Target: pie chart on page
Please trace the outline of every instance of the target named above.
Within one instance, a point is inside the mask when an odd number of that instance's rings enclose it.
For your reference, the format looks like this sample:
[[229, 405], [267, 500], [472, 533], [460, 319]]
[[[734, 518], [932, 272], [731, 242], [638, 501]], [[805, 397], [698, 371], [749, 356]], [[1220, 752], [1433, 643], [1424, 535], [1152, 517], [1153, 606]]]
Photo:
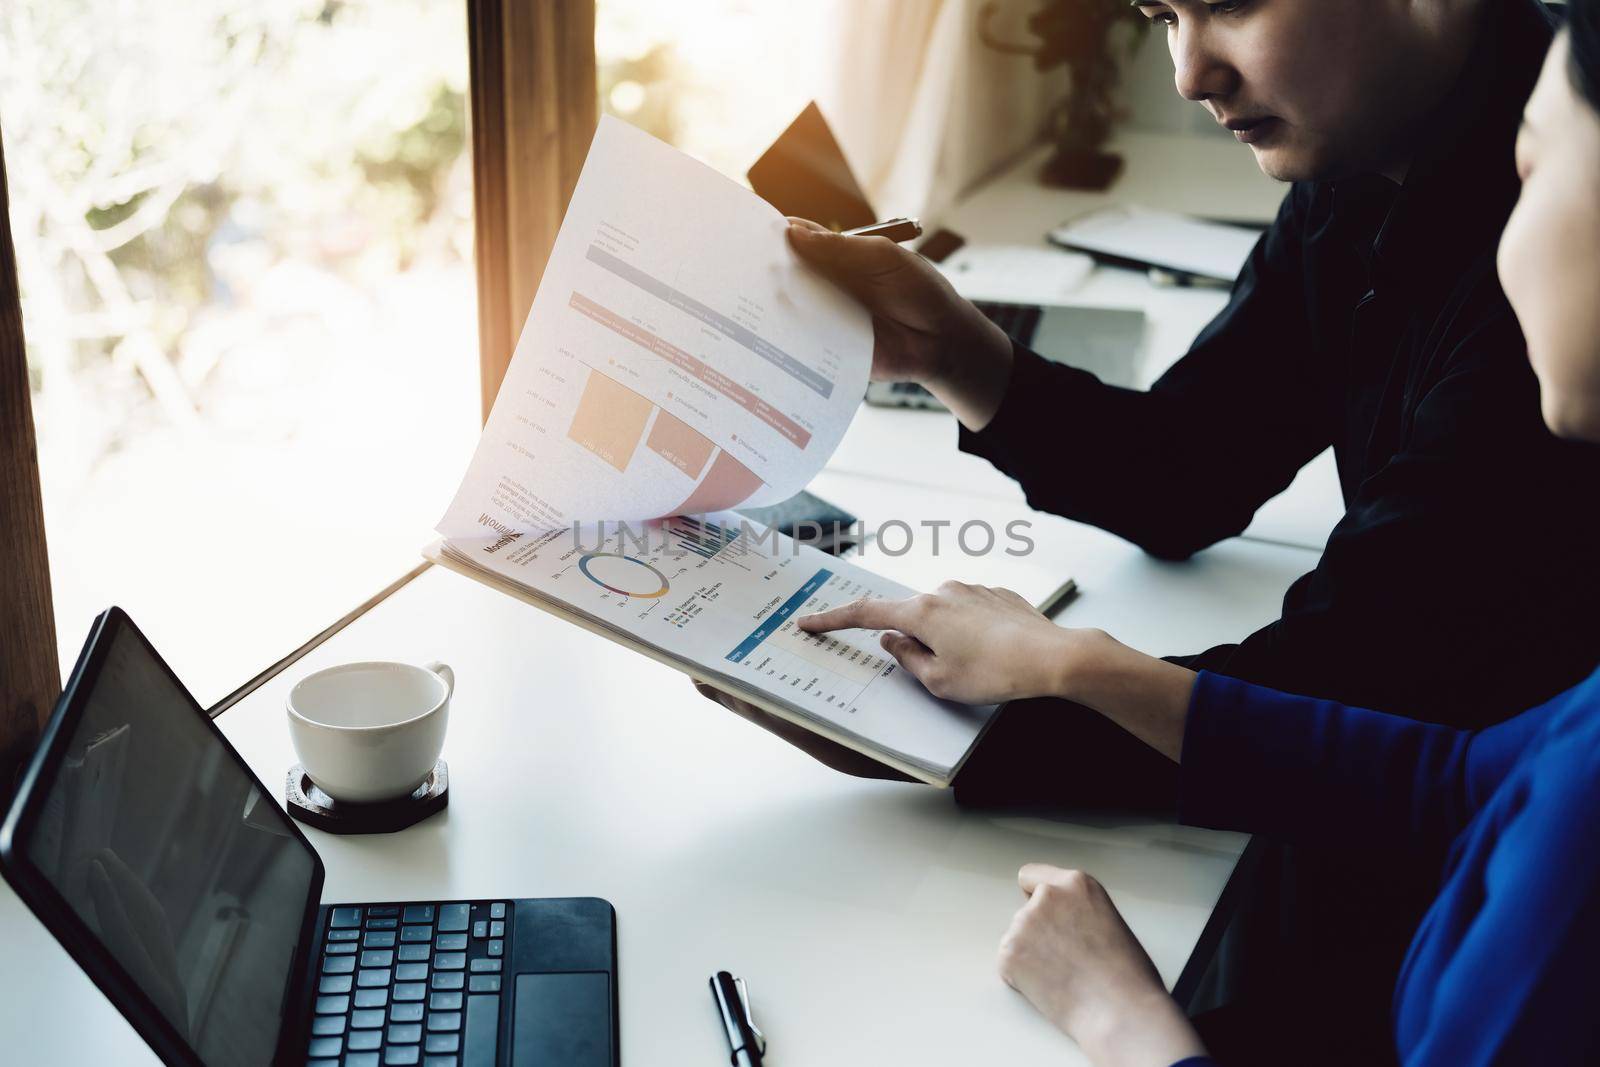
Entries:
[[651, 599], [665, 595], [671, 589], [668, 579], [652, 565], [635, 557], [616, 553], [589, 553], [579, 560], [579, 569], [590, 581], [618, 595], [642, 599]]

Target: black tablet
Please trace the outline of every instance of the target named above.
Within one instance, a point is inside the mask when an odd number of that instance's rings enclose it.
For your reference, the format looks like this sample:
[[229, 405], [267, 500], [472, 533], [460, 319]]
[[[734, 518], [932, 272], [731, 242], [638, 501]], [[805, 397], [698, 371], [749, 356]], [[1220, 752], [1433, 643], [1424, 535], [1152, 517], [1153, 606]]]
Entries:
[[324, 879], [324, 867], [311, 846], [124, 612], [113, 607], [97, 619], [0, 830], [0, 870], [26, 904], [165, 1062], [217, 1066], [303, 1061], [305, 1006], [296, 977], [304, 972]]

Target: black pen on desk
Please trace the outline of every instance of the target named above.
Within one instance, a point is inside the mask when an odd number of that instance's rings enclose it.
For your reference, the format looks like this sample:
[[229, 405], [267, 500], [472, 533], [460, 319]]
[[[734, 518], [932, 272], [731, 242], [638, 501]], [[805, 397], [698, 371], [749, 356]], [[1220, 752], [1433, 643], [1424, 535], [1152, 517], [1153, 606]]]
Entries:
[[766, 1039], [753, 1021], [747, 983], [726, 971], [719, 971], [708, 980], [731, 1052], [730, 1063], [733, 1067], [761, 1067], [763, 1056], [766, 1050]]
[[841, 231], [842, 236], [883, 236], [896, 243], [901, 243], [921, 236], [923, 231], [918, 219], [901, 217], [874, 223], [869, 225]]

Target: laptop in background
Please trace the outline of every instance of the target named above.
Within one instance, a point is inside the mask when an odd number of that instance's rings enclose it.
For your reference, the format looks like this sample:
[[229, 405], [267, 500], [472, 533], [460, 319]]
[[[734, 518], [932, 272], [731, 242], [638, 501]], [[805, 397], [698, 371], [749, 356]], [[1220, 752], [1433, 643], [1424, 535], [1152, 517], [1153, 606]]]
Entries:
[[[785, 215], [807, 218], [841, 231], [879, 220], [817, 104], [810, 103], [746, 174], [754, 191]], [[973, 300], [975, 306], [1017, 341], [1048, 359], [1085, 369], [1111, 384], [1134, 386], [1144, 338], [1145, 318], [1140, 310], [1068, 305]], [[919, 384], [902, 382], [872, 382], [865, 399], [875, 405], [944, 410], [943, 405]], [[922, 241], [917, 250], [933, 262], [941, 263], [965, 244], [964, 239], [948, 230], [937, 230]]]
[[816, 103], [810, 103], [746, 173], [754, 191], [786, 215], [806, 218], [838, 231], [869, 225], [879, 220], [855, 178], [842, 151]]
[[166, 1064], [247, 1065], [502, 1067], [555, 1063], [579, 1067], [614, 1067], [619, 1061], [615, 921], [611, 905], [595, 898], [321, 903], [325, 869], [315, 850], [125, 613], [113, 607], [97, 619], [0, 830], [0, 870], [21, 898]]

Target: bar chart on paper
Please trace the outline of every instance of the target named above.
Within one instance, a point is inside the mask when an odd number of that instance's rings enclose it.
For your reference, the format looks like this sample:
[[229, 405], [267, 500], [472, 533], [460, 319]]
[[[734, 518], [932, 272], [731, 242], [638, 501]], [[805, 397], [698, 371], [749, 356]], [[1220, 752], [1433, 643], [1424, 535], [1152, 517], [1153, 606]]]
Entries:
[[853, 713], [865, 692], [876, 682], [889, 677], [898, 667], [888, 655], [844, 641], [833, 634], [811, 635], [797, 627], [795, 620], [798, 616], [824, 610], [858, 598], [867, 593], [862, 583], [820, 568], [785, 601], [774, 609], [726, 658], [736, 675], [740, 669], [757, 675], [768, 684], [786, 691], [797, 703], [816, 704]]
[[[639, 521], [778, 502], [806, 485], [842, 438], [865, 390], [873, 339], [870, 317], [860, 305], [798, 259], [785, 241], [783, 217], [750, 192], [628, 125], [607, 118], [599, 127], [471, 465], [437, 530], [447, 538], [465, 540], [609, 521]], [[702, 219], [719, 220], [708, 232]]]
[[[671, 511], [688, 514], [718, 509], [742, 501], [764, 485], [762, 477], [728, 452], [717, 448], [708, 435], [711, 424], [745, 416], [773, 434], [768, 444], [802, 451], [810, 444], [812, 433], [770, 402], [697, 357], [575, 290], [568, 304], [584, 318], [660, 360], [689, 383], [689, 398], [669, 391], [652, 399], [615, 380], [599, 367], [590, 367], [568, 438], [624, 473], [641, 442], [685, 480], [684, 499]], [[789, 378], [826, 399], [834, 389], [832, 380], [769, 344], [738, 323], [634, 270], [595, 247], [588, 256], [698, 322], [710, 324], [718, 335], [735, 338], [743, 351], [758, 354]], [[702, 423], [698, 429], [685, 420], [691, 417]], [[678, 405], [676, 414], [660, 404]]]
[[883, 650], [874, 631], [808, 636], [795, 618], [863, 597], [909, 598], [912, 590], [727, 511], [781, 502], [809, 484], [845, 435], [868, 384], [875, 333], [867, 309], [795, 255], [783, 216], [754, 194], [652, 137], [611, 117], [602, 117], [480, 441], [427, 557], [488, 583], [926, 781], [947, 784], [994, 709], [939, 700]]

